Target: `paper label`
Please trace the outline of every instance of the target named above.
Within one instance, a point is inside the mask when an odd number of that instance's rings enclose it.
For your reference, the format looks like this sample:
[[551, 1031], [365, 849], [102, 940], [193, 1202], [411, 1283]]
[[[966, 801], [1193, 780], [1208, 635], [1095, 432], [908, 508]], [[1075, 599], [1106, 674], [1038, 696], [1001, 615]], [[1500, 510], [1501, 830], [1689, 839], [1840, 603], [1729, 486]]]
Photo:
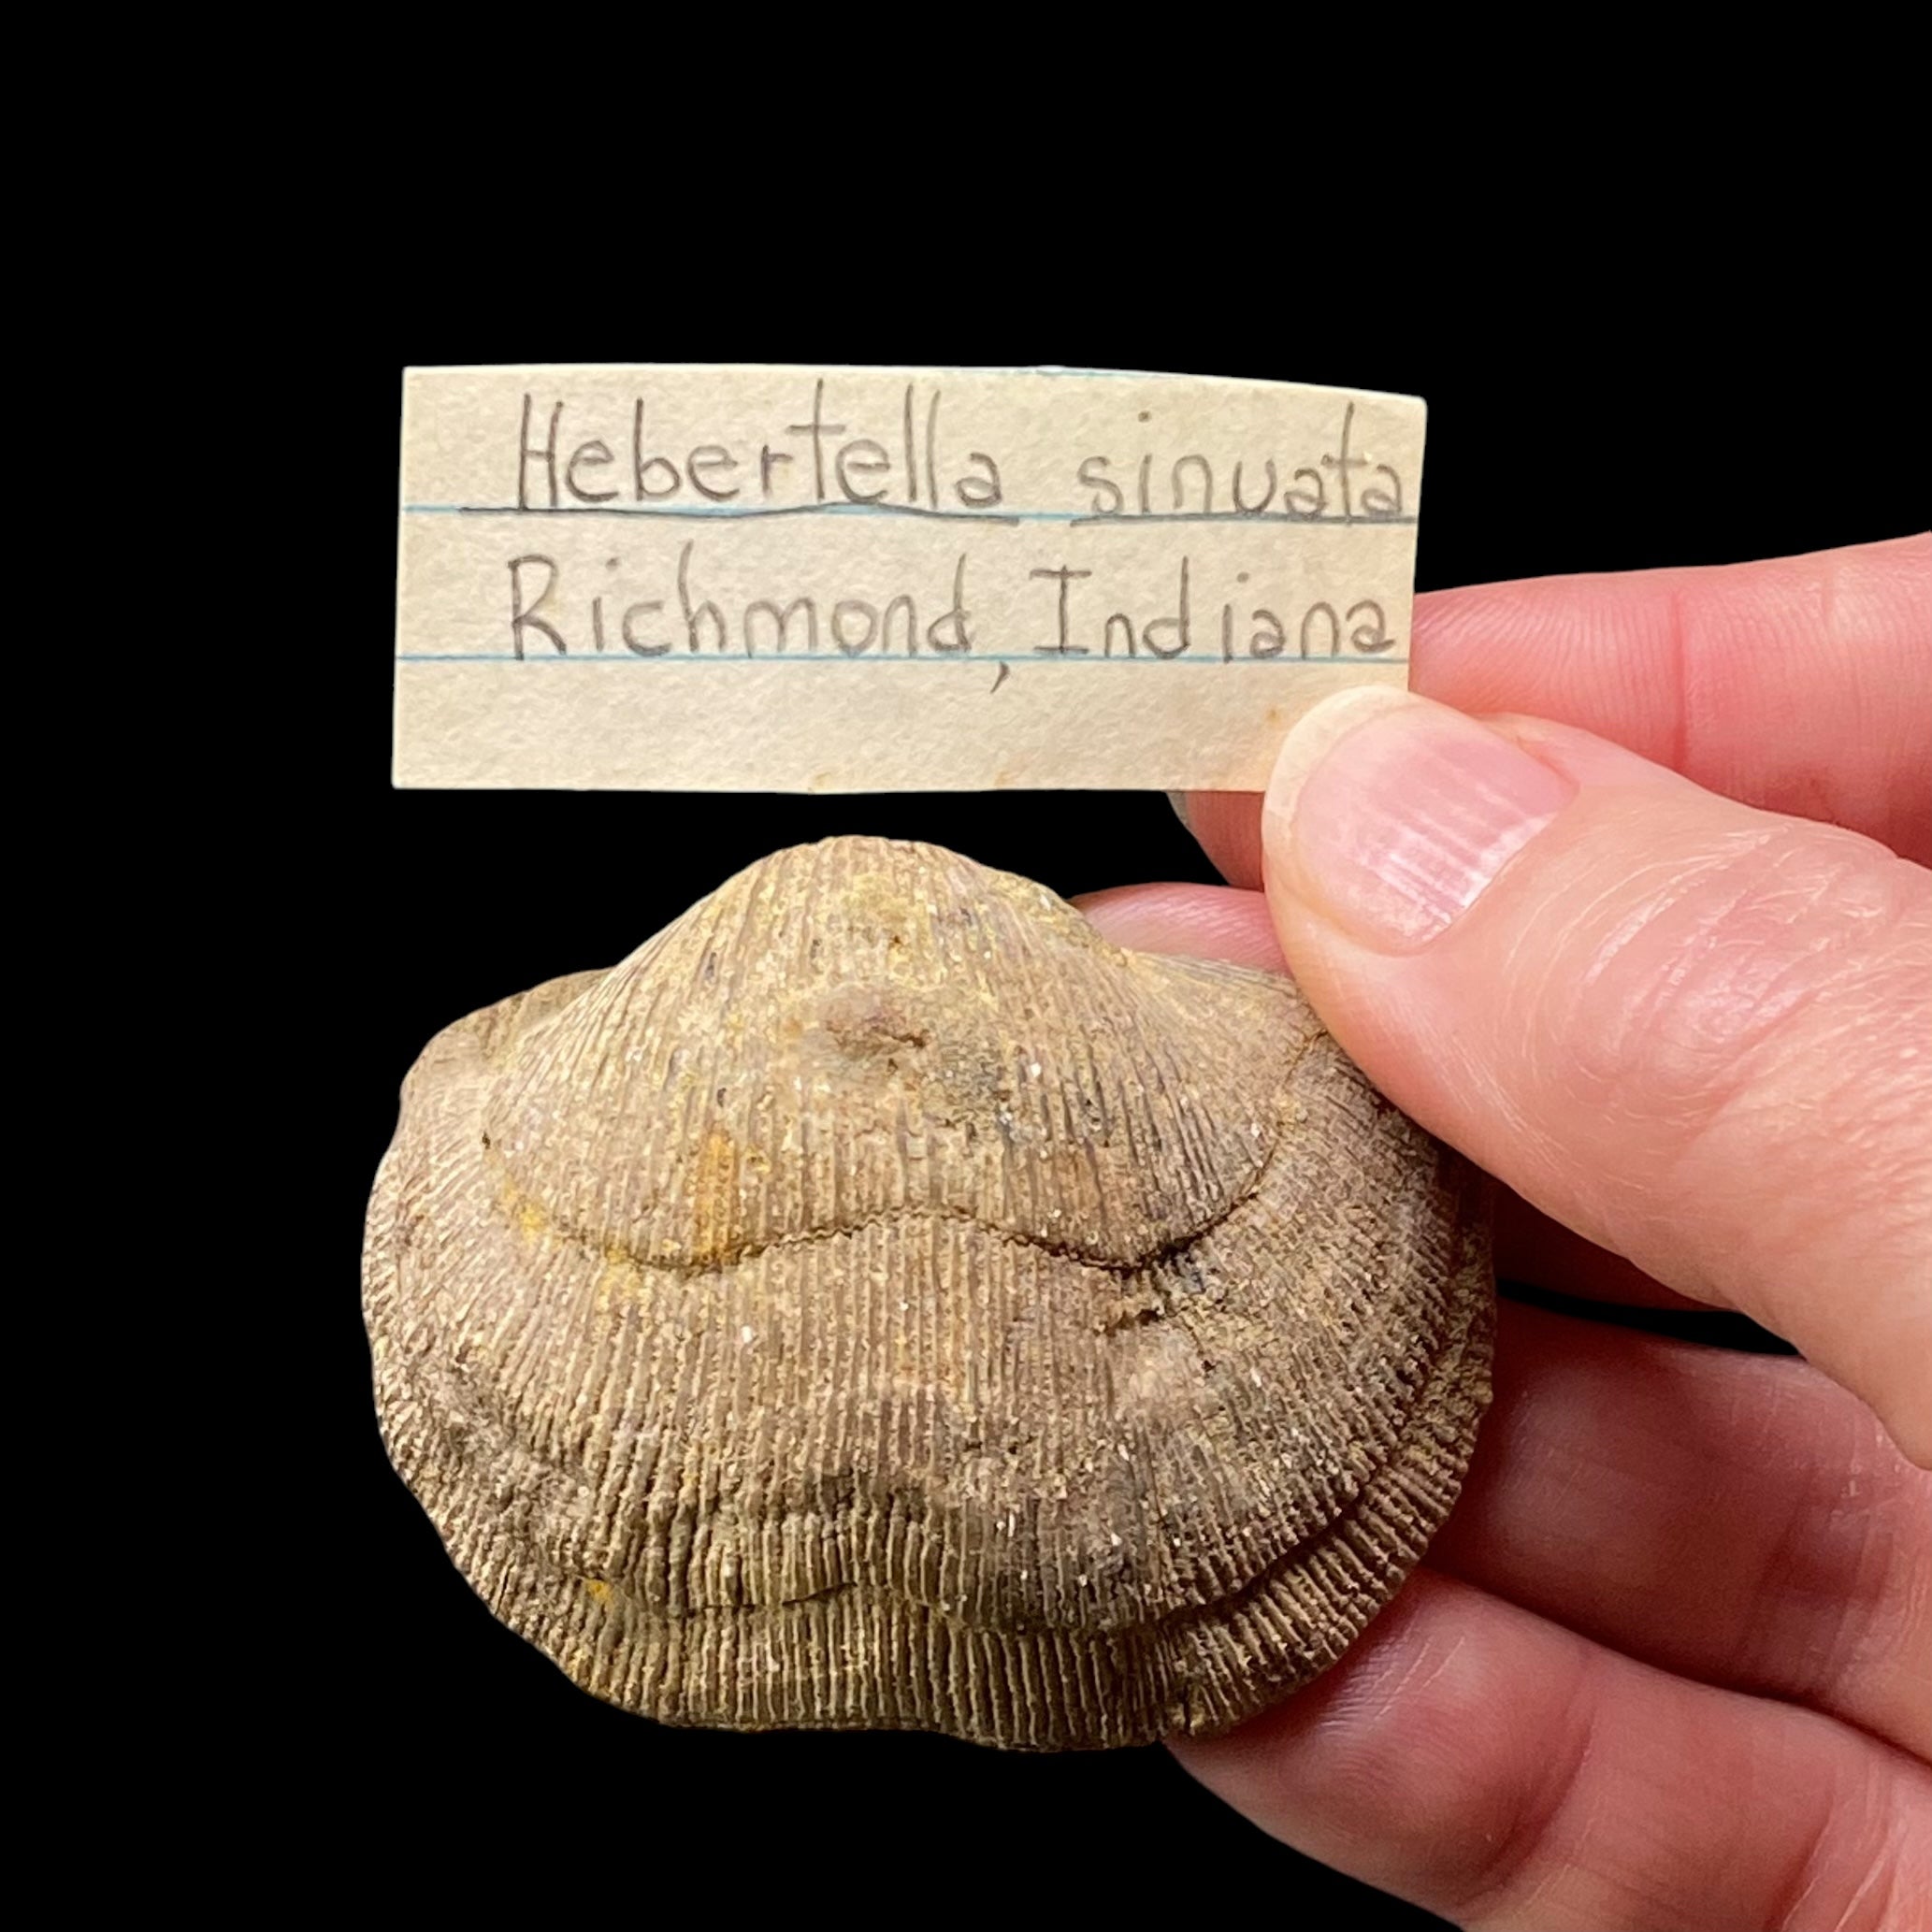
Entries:
[[1171, 375], [1033, 370], [598, 366], [411, 369], [405, 380], [394, 779], [399, 786], [833, 791], [1034, 788], [1260, 789], [1286, 729], [1307, 706], [1345, 684], [1406, 679], [1424, 412], [1417, 398], [1300, 385]]

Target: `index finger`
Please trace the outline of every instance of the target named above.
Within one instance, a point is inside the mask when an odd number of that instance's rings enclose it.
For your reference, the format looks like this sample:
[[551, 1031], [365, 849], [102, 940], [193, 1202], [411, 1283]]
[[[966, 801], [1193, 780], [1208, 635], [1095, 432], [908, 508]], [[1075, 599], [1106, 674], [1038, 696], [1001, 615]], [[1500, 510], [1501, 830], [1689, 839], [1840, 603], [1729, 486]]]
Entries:
[[[1424, 593], [1415, 603], [1411, 688], [1468, 714], [1520, 713], [1582, 728], [1749, 805], [1851, 828], [1921, 863], [1932, 862], [1932, 815], [1926, 808], [1925, 746], [1932, 742], [1932, 534], [1752, 564], [1549, 578]], [[1254, 888], [1262, 884], [1259, 796], [1196, 792], [1186, 800], [1188, 824], [1230, 883]]]

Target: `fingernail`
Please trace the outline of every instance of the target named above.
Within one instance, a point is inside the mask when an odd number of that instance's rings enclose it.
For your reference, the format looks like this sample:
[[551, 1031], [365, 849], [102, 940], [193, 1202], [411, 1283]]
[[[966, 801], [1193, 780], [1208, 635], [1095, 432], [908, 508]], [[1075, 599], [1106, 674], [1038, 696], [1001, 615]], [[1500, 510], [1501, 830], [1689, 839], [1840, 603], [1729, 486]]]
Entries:
[[1270, 891], [1287, 891], [1373, 950], [1406, 953], [1428, 944], [1465, 912], [1514, 856], [1574, 796], [1575, 785], [1497, 732], [1450, 709], [1398, 690], [1377, 685], [1342, 693], [1315, 707], [1290, 730], [1277, 759], [1263, 808]]
[[1180, 823], [1191, 833], [1192, 829], [1189, 819], [1186, 794], [1178, 791], [1171, 791], [1166, 794], [1169, 802]]

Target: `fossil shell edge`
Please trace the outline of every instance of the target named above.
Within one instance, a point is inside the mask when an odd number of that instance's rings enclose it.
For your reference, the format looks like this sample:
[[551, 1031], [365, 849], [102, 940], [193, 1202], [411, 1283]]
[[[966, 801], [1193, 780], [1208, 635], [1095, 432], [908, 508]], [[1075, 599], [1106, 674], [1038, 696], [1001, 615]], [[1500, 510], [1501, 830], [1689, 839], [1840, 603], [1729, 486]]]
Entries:
[[1015, 1750], [1081, 1750], [1222, 1732], [1319, 1675], [1392, 1596], [1455, 1501], [1487, 1401], [1493, 1310], [1487, 1181], [1375, 1093], [1282, 977], [1113, 947], [1045, 888], [929, 846], [847, 838], [776, 854], [730, 881], [612, 970], [556, 980], [446, 1027], [412, 1067], [369, 1206], [362, 1270], [379, 1418], [388, 1454], [488, 1608], [595, 1695], [662, 1722], [726, 1728], [922, 1728]]

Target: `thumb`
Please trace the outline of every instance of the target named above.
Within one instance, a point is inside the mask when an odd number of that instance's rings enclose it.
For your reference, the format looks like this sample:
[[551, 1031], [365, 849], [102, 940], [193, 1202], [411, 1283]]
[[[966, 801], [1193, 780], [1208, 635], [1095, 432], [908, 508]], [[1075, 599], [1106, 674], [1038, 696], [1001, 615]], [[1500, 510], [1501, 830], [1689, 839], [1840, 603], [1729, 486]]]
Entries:
[[1877, 1409], [1909, 1455], [1932, 1466], [1932, 877], [1858, 834], [1742, 807], [1589, 733], [1515, 716], [1478, 721], [1406, 693], [1378, 688], [1344, 692], [1310, 711], [1286, 741], [1263, 808], [1263, 867], [1272, 916], [1293, 973], [1341, 1044], [1391, 1100], [1554, 1218], [1684, 1293], [1738, 1308], [1778, 1332]]

